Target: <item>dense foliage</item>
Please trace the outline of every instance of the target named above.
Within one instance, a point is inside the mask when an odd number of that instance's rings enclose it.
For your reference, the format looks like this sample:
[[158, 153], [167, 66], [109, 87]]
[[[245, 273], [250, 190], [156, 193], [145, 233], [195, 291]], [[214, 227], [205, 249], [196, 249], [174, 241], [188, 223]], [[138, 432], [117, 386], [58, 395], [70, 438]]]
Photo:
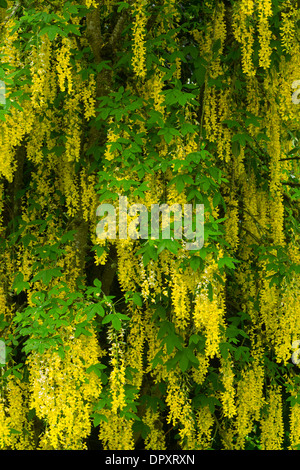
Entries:
[[[6, 354], [0, 377], [0, 448], [5, 449], [298, 449], [300, 444], [300, 412], [298, 342], [300, 338], [300, 170], [299, 159], [300, 117], [300, 3], [292, 0], [127, 0], [73, 0], [1, 0], [0, 79], [6, 92], [0, 103], [0, 305], [0, 338]], [[98, 204], [111, 203], [118, 211], [119, 196], [127, 196], [128, 204], [143, 203], [150, 210], [152, 204], [205, 204], [204, 245], [200, 250], [186, 250], [186, 238], [97, 238]]]

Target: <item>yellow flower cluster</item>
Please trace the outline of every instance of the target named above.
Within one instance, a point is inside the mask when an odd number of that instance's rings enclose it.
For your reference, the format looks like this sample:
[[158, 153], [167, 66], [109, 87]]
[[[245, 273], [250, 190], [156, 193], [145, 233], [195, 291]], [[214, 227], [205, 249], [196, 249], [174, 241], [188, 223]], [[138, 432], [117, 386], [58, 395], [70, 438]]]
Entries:
[[96, 178], [94, 174], [87, 174], [87, 169], [83, 168], [80, 173], [81, 200], [81, 204], [83, 215], [84, 220], [92, 222], [94, 221], [98, 201], [97, 198], [97, 194], [95, 190]]
[[[247, 91], [247, 110], [255, 116], [259, 116], [260, 110], [260, 104], [263, 97], [263, 93], [259, 85], [259, 82], [257, 76], [252, 76], [247, 79], [246, 83]], [[258, 131], [256, 127], [250, 124], [249, 129], [249, 133], [252, 135], [256, 135]]]
[[60, 280], [68, 285], [68, 288], [72, 291], [76, 290], [76, 281], [80, 275], [80, 263], [78, 255], [78, 251], [75, 249], [73, 244], [71, 245], [66, 245], [65, 247], [63, 256], [57, 261], [57, 266], [62, 268], [61, 270], [63, 274]]
[[279, 305], [279, 293], [276, 285], [269, 286], [270, 281], [267, 278], [267, 276], [272, 274], [272, 271], [266, 271], [264, 266], [263, 268], [263, 273], [264, 277], [261, 282], [260, 303], [260, 320], [265, 329], [268, 340], [271, 344], [274, 344], [276, 339], [277, 329], [276, 325], [279, 319], [278, 309]]
[[111, 151], [111, 143], [115, 142], [118, 140], [119, 136], [120, 135], [116, 134], [114, 129], [110, 128], [109, 128], [107, 136], [106, 151], [105, 149], [104, 157], [108, 160], [113, 160], [114, 156], [118, 155], [118, 151], [117, 150]]
[[200, 385], [203, 383], [209, 367], [209, 359], [205, 354], [197, 353], [196, 352], [196, 357], [198, 361], [198, 363], [197, 367], [193, 367], [192, 370], [192, 375], [195, 382]]
[[[223, 51], [227, 33], [225, 15], [226, 11], [225, 6], [223, 2], [218, 4], [218, 8], [215, 9], [213, 22], [212, 26], [212, 30], [213, 40], [214, 41], [220, 40], [221, 45], [218, 51], [218, 55], [214, 60], [211, 56], [210, 73], [212, 78], [216, 78], [224, 73], [223, 65], [222, 67], [220, 57]], [[212, 49], [211, 52], [212, 55]]]
[[212, 258], [204, 271], [203, 278], [198, 285], [195, 300], [195, 305], [193, 313], [194, 322], [196, 330], [204, 332], [206, 339], [205, 347], [206, 349], [205, 354], [209, 357], [213, 357], [218, 354], [221, 337], [221, 332], [220, 328], [224, 323], [224, 301], [213, 278], [213, 273], [217, 268], [217, 264]]
[[126, 406], [125, 389], [125, 385], [126, 381], [125, 376], [125, 370], [126, 370], [124, 353], [123, 348], [123, 339], [124, 331], [120, 329], [119, 335], [113, 330], [111, 330], [108, 335], [109, 340], [111, 345], [110, 352], [110, 361], [112, 368], [110, 376], [110, 388], [112, 404], [111, 411], [112, 409], [112, 413], [117, 415], [118, 410], [122, 410]]
[[105, 418], [106, 419], [100, 422], [99, 438], [103, 446], [104, 450], [133, 450], [134, 446], [133, 429], [132, 431], [133, 420], [122, 417], [114, 413], [110, 410], [106, 410], [102, 412]]
[[249, 18], [252, 14], [252, 10], [243, 1], [240, 5], [240, 9], [235, 7], [233, 14], [233, 31], [235, 39], [241, 44], [242, 54], [242, 69], [245, 74], [249, 77], [253, 77], [256, 73], [253, 63], [253, 59], [254, 33], [254, 26]]
[[256, 359], [253, 366], [243, 371], [237, 386], [237, 400], [236, 407], [237, 413], [235, 425], [237, 435], [236, 446], [237, 449], [243, 449], [245, 444], [245, 438], [252, 430], [254, 420], [258, 420], [260, 416], [260, 411], [264, 403], [263, 393], [264, 377], [263, 368]]
[[[289, 6], [289, 11], [281, 11], [281, 21], [280, 28], [281, 42], [283, 50], [287, 52], [291, 52], [295, 44], [295, 35], [296, 31], [295, 27], [295, 23], [297, 11], [290, 3]], [[286, 4], [289, 2], [285, 2]]]
[[257, 4], [258, 14], [259, 18], [258, 23], [258, 30], [260, 47], [259, 52], [259, 66], [266, 69], [270, 67], [271, 63], [271, 56], [272, 50], [270, 46], [272, 35], [269, 23], [269, 17], [272, 16], [272, 0], [260, 0]]
[[134, 378], [130, 381], [138, 390], [141, 387], [143, 378], [143, 352], [144, 346], [145, 334], [142, 317], [142, 313], [140, 309], [136, 306], [130, 305], [128, 308], [128, 313], [132, 311], [131, 321], [132, 327], [131, 325], [130, 331], [127, 337], [127, 348], [125, 356], [125, 360], [126, 364], [137, 371], [132, 374]]
[[150, 261], [146, 267], [144, 267], [142, 259], [140, 259], [139, 264], [139, 273], [141, 281], [140, 286], [141, 284], [141, 291], [144, 299], [150, 302], [154, 303], [156, 294], [158, 294], [162, 292], [163, 287], [161, 278], [162, 276], [161, 270], [159, 268], [161, 264], [157, 261], [150, 260]]
[[291, 355], [291, 345], [294, 341], [299, 339], [300, 323], [300, 319], [299, 315], [300, 311], [300, 305], [299, 281], [300, 277], [298, 273], [291, 279], [288, 285], [285, 281], [281, 288], [282, 291], [280, 297], [280, 304], [278, 307], [276, 318], [277, 317], [276, 325], [274, 329], [276, 329], [274, 343], [274, 347], [277, 363], [282, 361], [285, 365], [290, 361]]
[[280, 122], [275, 102], [273, 99], [268, 127], [268, 133], [270, 140], [268, 143], [268, 151], [271, 156], [270, 170], [271, 174], [270, 183], [270, 193], [272, 197], [270, 203], [270, 222], [275, 245], [282, 245], [285, 243], [284, 238], [283, 222], [284, 218], [284, 210], [282, 190], [282, 185], [280, 184], [281, 172], [281, 165], [280, 161], [281, 156], [280, 129]]
[[8, 62], [11, 66], [16, 67], [22, 65], [19, 49], [16, 45], [15, 41], [18, 40], [18, 33], [16, 29], [14, 30], [16, 26], [15, 16], [11, 16], [13, 17], [8, 18], [5, 26], [6, 34], [3, 34], [1, 43], [2, 45], [0, 52], [1, 62]]
[[[298, 447], [299, 449], [300, 441], [299, 429], [300, 423], [300, 404], [297, 402], [291, 405], [290, 415], [289, 419], [290, 429], [290, 434], [289, 438], [290, 442], [289, 450], [297, 450]], [[297, 386], [290, 379], [288, 386], [291, 399], [299, 400], [299, 387]]]
[[166, 448], [164, 430], [163, 432], [162, 425], [159, 419], [159, 412], [154, 412], [151, 407], [146, 409], [145, 415], [143, 416], [143, 420], [144, 424], [148, 426], [150, 430], [145, 440], [145, 450], [165, 450]]
[[221, 377], [222, 379], [222, 383], [224, 387], [224, 392], [221, 392], [221, 404], [222, 402], [224, 416], [231, 418], [236, 414], [235, 397], [234, 377], [233, 366], [230, 360], [224, 361], [223, 359], [223, 364], [220, 370]]
[[228, 164], [232, 158], [232, 131], [226, 126], [222, 125], [223, 120], [230, 118], [230, 113], [234, 111], [235, 105], [230, 95], [230, 91], [231, 79], [228, 79], [228, 89], [219, 94], [217, 101], [217, 110], [218, 122], [216, 131], [214, 135], [216, 139], [218, 158], [225, 161]]
[[[300, 46], [297, 42], [293, 47], [292, 53], [293, 57], [293, 61], [287, 61], [284, 55], [280, 56], [279, 73], [273, 78], [273, 88], [278, 90], [277, 98], [278, 102], [278, 109], [281, 120], [288, 123], [290, 130], [297, 129], [297, 122], [299, 122], [299, 106], [296, 105], [291, 98], [291, 91], [292, 93], [296, 90], [292, 87], [297, 81], [300, 74]], [[289, 141], [288, 140], [285, 136], [285, 141]]]
[[241, 7], [241, 12], [249, 16], [253, 15], [254, 9], [254, 0], [241, 0], [240, 9]]
[[[33, 126], [35, 130], [32, 134], [28, 140], [27, 147], [27, 155], [28, 159], [34, 162], [35, 164], [40, 165], [44, 159], [43, 148], [44, 141], [46, 137], [47, 132], [51, 130], [50, 123], [47, 117], [46, 112], [44, 115], [45, 117], [41, 123], [38, 114], [33, 114], [34, 117]], [[39, 167], [42, 169], [45, 167]]]
[[85, 5], [86, 3], [87, 8], [93, 7], [97, 8], [98, 4], [98, 1], [96, 0], [85, 0]]
[[7, 418], [6, 413], [5, 399], [1, 397], [0, 400], [0, 449], [3, 450], [9, 448], [10, 444], [10, 430], [9, 423]]
[[42, 36], [42, 42], [39, 50], [34, 46], [32, 46], [31, 55], [32, 60], [31, 65], [32, 84], [31, 87], [31, 101], [34, 108], [43, 109], [47, 106], [47, 99], [54, 99], [53, 93], [54, 89], [53, 82], [53, 73], [51, 69], [51, 61], [52, 57], [51, 43], [47, 35]]
[[184, 383], [180, 383], [180, 378], [175, 371], [170, 371], [168, 378], [168, 386], [166, 399], [166, 403], [169, 408], [169, 412], [167, 420], [168, 424], [172, 422], [173, 426], [179, 425], [179, 434], [181, 441], [181, 448], [187, 450], [195, 448], [195, 422], [192, 411], [191, 401], [188, 397], [188, 390]]
[[100, 351], [98, 346], [95, 332], [91, 330], [91, 336], [80, 335], [78, 339], [74, 337], [74, 326], [66, 327], [65, 338], [65, 358], [61, 358], [56, 350], [47, 350], [44, 354], [33, 353], [29, 356], [27, 361], [29, 369], [30, 387], [30, 407], [35, 408], [37, 417], [45, 420], [47, 425], [45, 431], [40, 440], [40, 449], [69, 449], [73, 450], [85, 448], [84, 439], [89, 436], [91, 429], [90, 417], [92, 404], [99, 397], [101, 390], [101, 383], [94, 371], [87, 372], [88, 368], [98, 363]]
[[181, 272], [176, 271], [172, 276], [172, 293], [171, 297], [174, 308], [174, 324], [180, 329], [184, 330], [190, 322], [190, 312], [189, 289], [189, 279]]
[[[145, 314], [145, 338], [147, 342], [147, 367], [145, 370], [146, 373], [150, 373], [154, 381], [154, 383], [158, 383], [166, 379], [168, 375], [164, 364], [158, 364], [154, 369], [152, 366], [152, 362], [153, 360], [161, 349], [160, 343], [157, 341], [157, 337], [159, 328], [152, 320], [153, 312], [150, 308], [147, 308]], [[163, 356], [166, 360], [170, 356], [167, 354], [166, 345], [163, 345]]]
[[207, 89], [205, 93], [204, 112], [204, 122], [208, 140], [212, 142], [215, 142], [217, 138], [217, 95], [215, 87], [211, 87]]
[[5, 391], [6, 399], [0, 397], [0, 449], [5, 450], [11, 449], [14, 450], [27, 450], [34, 449], [35, 445], [32, 425], [27, 418], [29, 410], [28, 403], [28, 384], [22, 383], [20, 379], [10, 375]]
[[78, 211], [80, 201], [79, 197], [79, 193], [78, 182], [76, 176], [74, 163], [69, 161], [65, 154], [58, 160], [58, 177], [59, 175], [58, 183], [58, 187], [61, 192], [65, 195], [66, 199], [66, 203], [68, 215], [72, 217], [76, 215]]
[[214, 418], [212, 414], [208, 405], [204, 405], [206, 406], [199, 408], [196, 414], [197, 426], [197, 440], [196, 449], [200, 450], [204, 450], [209, 449], [212, 441], [212, 434], [214, 423]]
[[6, 117], [6, 121], [0, 123], [0, 173], [8, 182], [12, 182], [13, 176], [16, 169], [15, 152], [16, 147], [20, 145], [24, 137], [27, 133], [31, 132], [34, 120], [34, 115], [32, 112], [32, 108], [28, 100], [27, 102], [22, 103], [22, 110], [11, 106], [10, 112]]
[[118, 259], [118, 278], [121, 286], [124, 291], [135, 291], [136, 281], [136, 273], [139, 272], [138, 259], [134, 254], [136, 250], [135, 244], [135, 240], [129, 239], [119, 239], [116, 244]]
[[224, 225], [226, 232], [226, 240], [231, 246], [234, 251], [239, 245], [239, 213], [238, 202], [232, 194], [228, 197], [229, 201], [227, 205], [228, 209], [226, 214], [227, 218]]
[[269, 391], [268, 395], [267, 404], [267, 410], [260, 423], [261, 427], [261, 437], [260, 442], [262, 450], [281, 450], [283, 442], [284, 434], [283, 416], [282, 407], [282, 403], [281, 386], [273, 386]]
[[136, 0], [132, 6], [135, 16], [133, 24], [133, 49], [132, 66], [136, 76], [142, 79], [146, 77], [146, 66], [145, 62], [146, 58], [145, 37], [145, 28], [147, 20], [145, 12], [146, 6], [146, 0]]
[[83, 84], [81, 91], [81, 98], [84, 105], [84, 117], [88, 120], [92, 117], [96, 116], [95, 110], [96, 98], [95, 99], [96, 93], [96, 84], [95, 77], [92, 73], [89, 77], [88, 85], [86, 87], [86, 83]]
[[65, 91], [67, 89], [68, 93], [72, 92], [73, 88], [72, 67], [70, 62], [71, 54], [71, 42], [69, 38], [64, 37], [62, 40], [62, 44], [57, 53], [57, 59], [56, 68], [58, 76], [58, 83], [61, 91]]
[[149, 90], [149, 95], [153, 98], [154, 102], [154, 109], [164, 114], [165, 110], [165, 106], [164, 103], [165, 99], [163, 93], [162, 95], [163, 85], [164, 87], [163, 76], [165, 74], [157, 69], [155, 74], [151, 78], [148, 82]]
[[78, 161], [80, 157], [81, 147], [82, 123], [80, 117], [80, 96], [78, 93], [68, 97], [65, 108], [67, 112], [65, 116], [66, 138], [66, 145], [65, 143], [66, 151], [66, 157], [69, 162]]

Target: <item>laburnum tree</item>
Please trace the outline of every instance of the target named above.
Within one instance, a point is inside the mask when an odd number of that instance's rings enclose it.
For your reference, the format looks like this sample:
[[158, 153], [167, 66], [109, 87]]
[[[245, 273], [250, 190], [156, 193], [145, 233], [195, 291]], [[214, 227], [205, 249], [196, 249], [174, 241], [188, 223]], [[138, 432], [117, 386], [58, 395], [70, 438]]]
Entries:
[[[300, 449], [300, 388], [298, 351], [300, 340], [300, 151], [300, 4], [294, 0], [84, 0], [80, 1], [48, 0], [0, 0], [0, 78], [1, 82], [0, 129], [0, 333], [2, 362], [0, 376], [0, 448], [17, 450], [30, 449], [195, 450]], [[97, 236], [97, 207], [110, 203], [118, 212], [119, 196], [127, 197], [128, 205], [143, 203], [150, 215], [153, 204], [204, 205], [204, 246], [200, 249], [186, 250], [187, 237], [171, 237], [119, 237]], [[128, 222], [136, 223], [137, 214], [128, 213]]]

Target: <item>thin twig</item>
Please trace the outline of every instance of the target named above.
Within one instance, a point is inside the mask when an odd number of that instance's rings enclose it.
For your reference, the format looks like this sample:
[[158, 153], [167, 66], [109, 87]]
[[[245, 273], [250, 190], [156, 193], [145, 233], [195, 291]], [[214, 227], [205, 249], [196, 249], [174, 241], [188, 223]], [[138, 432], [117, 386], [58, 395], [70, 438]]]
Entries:
[[282, 182], [281, 184], [290, 186], [295, 187], [300, 187], [300, 183], [290, 182]]
[[15, 14], [19, 8], [21, 6], [19, 2], [15, 5], [15, 6], [10, 14], [3, 22], [3, 24], [6, 24]]
[[300, 159], [299, 155], [298, 157], [291, 157], [279, 159], [279, 161], [295, 160], [300, 160]]

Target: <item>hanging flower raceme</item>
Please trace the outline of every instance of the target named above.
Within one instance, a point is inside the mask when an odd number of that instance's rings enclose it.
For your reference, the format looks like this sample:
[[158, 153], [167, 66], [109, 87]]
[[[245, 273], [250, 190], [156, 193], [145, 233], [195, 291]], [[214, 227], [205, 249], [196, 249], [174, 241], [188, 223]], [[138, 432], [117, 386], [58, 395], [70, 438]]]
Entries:
[[269, 19], [272, 14], [272, 0], [258, 0], [257, 2], [258, 18], [258, 28], [260, 49], [259, 50], [259, 66], [266, 69], [270, 67], [271, 63], [271, 56], [272, 50], [270, 45], [272, 36], [272, 33], [270, 28]]
[[217, 264], [215, 260], [211, 259], [210, 263], [207, 266], [202, 275], [202, 278], [197, 285], [195, 299], [195, 305], [193, 313], [194, 322], [196, 330], [204, 333], [206, 338], [205, 349], [205, 353], [207, 357], [212, 357], [219, 353], [219, 344], [221, 340], [221, 328], [224, 323], [224, 301], [222, 291], [220, 291], [218, 286], [213, 278], [213, 273], [217, 268]]
[[72, 92], [73, 88], [72, 67], [70, 62], [71, 56], [71, 42], [69, 38], [64, 37], [62, 39], [62, 43], [57, 53], [56, 58], [57, 59], [56, 68], [58, 76], [58, 83], [61, 91], [67, 90], [69, 94]]
[[269, 391], [267, 401], [267, 406], [266, 411], [261, 421], [261, 437], [260, 441], [262, 450], [281, 450], [283, 442], [284, 435], [283, 414], [281, 387], [279, 386], [272, 386]]
[[52, 101], [55, 94], [54, 76], [51, 67], [52, 50], [51, 43], [47, 35], [43, 35], [41, 40], [41, 44], [38, 50], [36, 46], [32, 46], [31, 57], [31, 64], [30, 69], [32, 78], [31, 93], [31, 99], [33, 107], [39, 109], [44, 109], [46, 106], [49, 99]]
[[257, 359], [253, 366], [244, 371], [243, 370], [237, 386], [237, 395], [236, 410], [237, 414], [235, 424], [236, 431], [237, 435], [235, 447], [237, 449], [243, 449], [245, 444], [245, 439], [247, 435], [251, 433], [254, 420], [258, 420], [260, 416], [260, 411], [264, 403], [263, 391], [264, 377], [263, 368]]
[[212, 413], [208, 405], [204, 405], [206, 406], [200, 407], [197, 411], [196, 415], [197, 425], [197, 438], [196, 449], [205, 450], [211, 448], [212, 434], [215, 421]]
[[154, 412], [150, 406], [146, 411], [143, 417], [143, 421], [145, 425], [149, 427], [149, 432], [146, 437], [145, 442], [145, 450], [166, 450], [165, 437], [160, 420], [159, 411]]
[[237, 41], [241, 44], [242, 54], [242, 68], [244, 73], [249, 77], [255, 76], [256, 72], [253, 64], [254, 46], [254, 38], [255, 30], [252, 18], [254, 6], [254, 1], [242, 0], [239, 4], [235, 5], [233, 13], [233, 33]]
[[291, 2], [287, 0], [287, 1], [282, 2], [281, 7], [282, 11], [281, 12], [281, 20], [279, 28], [280, 30], [281, 42], [283, 50], [288, 53], [293, 53], [293, 49], [297, 43], [297, 29], [296, 25], [299, 20], [299, 8]]
[[146, 32], [145, 28], [147, 20], [146, 13], [145, 11], [147, 4], [146, 0], [136, 0], [132, 6], [134, 14], [133, 29], [133, 49], [132, 66], [134, 71], [136, 75], [142, 79], [144, 79], [146, 75], [146, 55], [145, 38]]
[[195, 422], [192, 410], [191, 401], [188, 397], [188, 391], [184, 383], [181, 383], [180, 378], [180, 374], [173, 371], [168, 375], [168, 388], [166, 402], [169, 408], [168, 423], [172, 422], [173, 426], [179, 425], [179, 433], [182, 444], [182, 448], [186, 450], [193, 449], [195, 448]]
[[91, 336], [84, 336], [74, 337], [74, 326], [68, 326], [65, 333], [64, 349], [65, 353], [62, 358], [57, 351], [49, 349], [42, 354], [35, 352], [28, 357], [29, 376], [31, 393], [30, 398], [30, 407], [35, 408], [37, 417], [46, 421], [47, 426], [40, 440], [40, 449], [85, 449], [84, 439], [90, 435], [91, 429], [90, 417], [94, 401], [99, 397], [101, 390], [101, 383], [94, 371], [86, 372], [90, 367], [98, 364], [100, 351], [98, 346], [95, 332], [91, 330]]
[[222, 361], [223, 363], [220, 371], [224, 388], [224, 392], [221, 392], [221, 400], [223, 408], [224, 415], [231, 419], [236, 413], [235, 398], [234, 376], [233, 367], [232, 361], [228, 360], [226, 361]]
[[0, 396], [0, 450], [7, 450], [11, 449], [16, 450], [28, 450], [35, 449], [35, 444], [33, 428], [33, 423], [28, 420], [29, 407], [28, 396], [29, 396], [28, 383], [24, 382], [12, 375], [8, 379], [5, 387]]
[[126, 380], [125, 375], [126, 369], [124, 347], [124, 329], [118, 332], [111, 328], [108, 335], [108, 339], [110, 344], [110, 364], [112, 368], [109, 379], [109, 388], [111, 403], [111, 408], [101, 411], [106, 419], [100, 422], [99, 438], [103, 445], [105, 450], [129, 450], [134, 448], [133, 433], [132, 427], [133, 423], [132, 419], [126, 419], [121, 413], [126, 406], [126, 399], [125, 390]]
[[96, 116], [95, 111], [96, 97], [95, 99], [96, 88], [96, 84], [95, 77], [92, 73], [88, 80], [88, 84], [84, 83], [82, 85], [81, 94], [81, 98], [84, 105], [84, 115], [85, 119], [90, 120], [91, 117], [95, 117]]

